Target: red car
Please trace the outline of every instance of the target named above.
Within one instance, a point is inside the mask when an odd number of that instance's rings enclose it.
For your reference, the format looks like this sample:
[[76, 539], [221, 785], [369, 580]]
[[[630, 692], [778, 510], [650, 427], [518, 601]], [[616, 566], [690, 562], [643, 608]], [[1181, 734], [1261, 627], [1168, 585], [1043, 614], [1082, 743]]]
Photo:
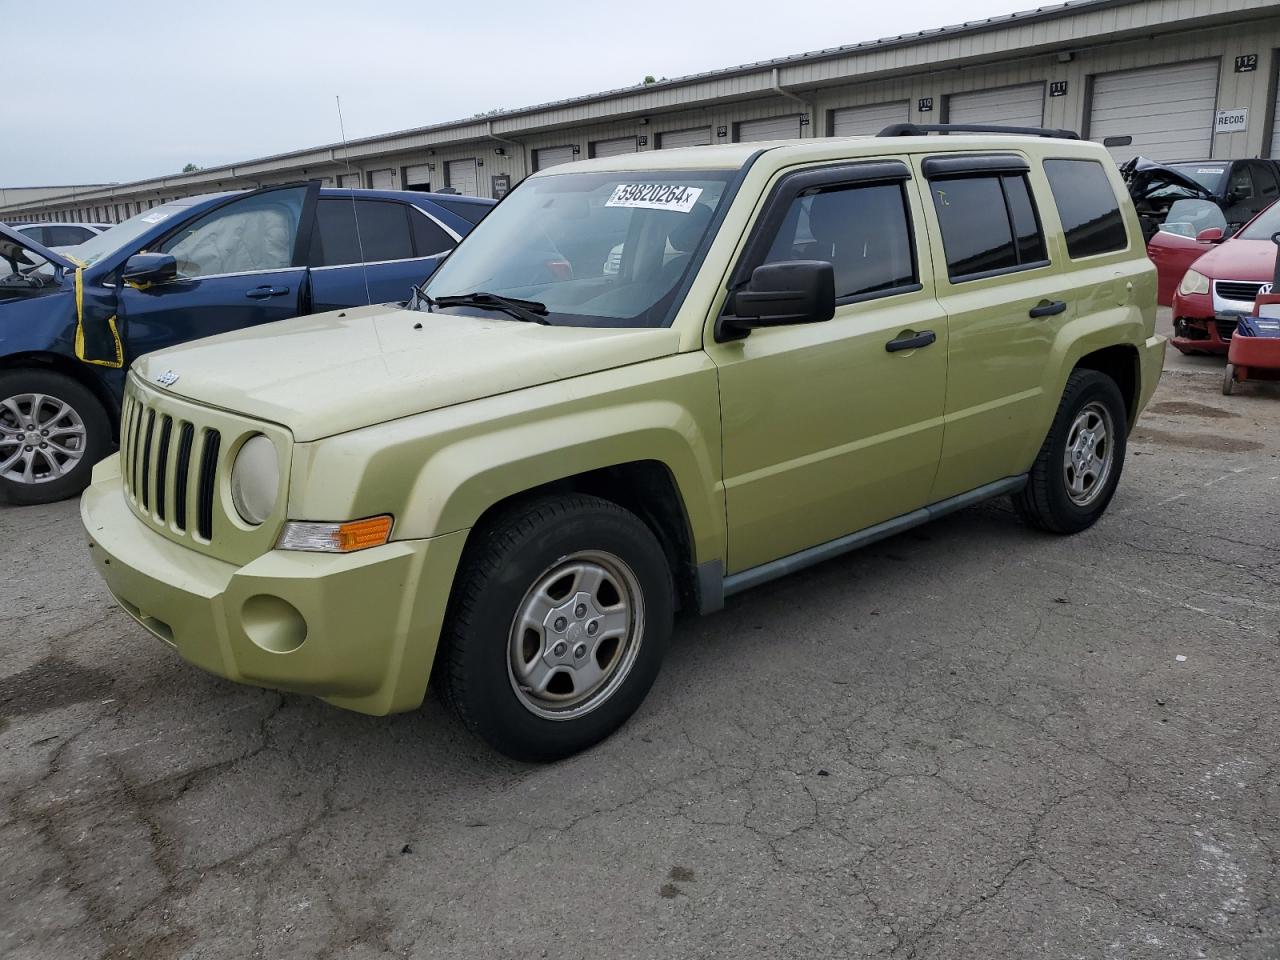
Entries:
[[1277, 248], [1270, 238], [1280, 230], [1280, 203], [1263, 211], [1230, 239], [1223, 241], [1221, 228], [1210, 227], [1190, 236], [1161, 229], [1150, 241], [1147, 252], [1159, 271], [1159, 303], [1172, 305], [1174, 332], [1172, 344], [1184, 354], [1226, 354], [1240, 316], [1251, 313], [1258, 293], [1270, 293], [1276, 265]]

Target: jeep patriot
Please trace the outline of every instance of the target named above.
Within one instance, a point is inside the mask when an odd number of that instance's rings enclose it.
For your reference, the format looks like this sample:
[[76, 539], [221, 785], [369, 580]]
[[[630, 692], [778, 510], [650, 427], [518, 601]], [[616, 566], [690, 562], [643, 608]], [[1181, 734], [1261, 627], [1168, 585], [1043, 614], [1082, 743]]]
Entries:
[[527, 178], [404, 303], [353, 308], [218, 336], [141, 357], [129, 373], [119, 453], [98, 465], [80, 508], [95, 564], [123, 609], [193, 665], [239, 682], [315, 695], [340, 707], [376, 715], [417, 708], [431, 679], [470, 729], [510, 757], [558, 759], [605, 738], [639, 707], [658, 671], [677, 611], [713, 612], [739, 591], [985, 499], [1008, 494], [1029, 525], [1063, 535], [1086, 529], [1102, 515], [1119, 484], [1128, 434], [1158, 384], [1166, 342], [1155, 334], [1156, 277], [1122, 179], [1102, 146], [1047, 134], [927, 136], [910, 129], [876, 137], [674, 149], [565, 164]]

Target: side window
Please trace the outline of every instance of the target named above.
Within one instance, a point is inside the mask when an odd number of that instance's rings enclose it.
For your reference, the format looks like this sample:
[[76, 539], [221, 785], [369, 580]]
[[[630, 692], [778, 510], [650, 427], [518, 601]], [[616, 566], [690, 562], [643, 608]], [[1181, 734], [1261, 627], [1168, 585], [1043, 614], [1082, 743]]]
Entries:
[[1228, 200], [1232, 202], [1239, 202], [1254, 199], [1254, 185], [1249, 170], [1249, 165], [1242, 163], [1236, 163], [1233, 168], [1226, 188]]
[[1125, 225], [1113, 187], [1101, 163], [1090, 160], [1064, 160], [1044, 160], [1044, 167], [1064, 231], [1069, 256], [1073, 259], [1124, 249], [1128, 243]]
[[82, 227], [71, 225], [55, 225], [45, 228], [45, 245], [50, 247], [73, 246], [82, 243], [94, 234]]
[[1253, 168], [1253, 180], [1261, 200], [1269, 203], [1275, 200], [1280, 194], [1280, 188], [1272, 167], [1266, 163], [1254, 163]]
[[997, 174], [933, 180], [930, 184], [941, 229], [949, 276], [953, 282], [979, 278], [990, 273], [1033, 267], [1044, 263], [1047, 258], [1044, 240], [1026, 178], [1020, 174]]
[[[316, 228], [312, 238], [310, 261], [313, 266], [332, 266], [405, 259], [414, 257], [406, 206], [393, 201], [371, 200], [353, 200], [341, 197], [321, 198], [317, 205]], [[359, 231], [355, 228], [359, 217]]]
[[823, 188], [802, 194], [794, 199], [763, 262], [774, 263], [798, 260], [824, 260], [833, 263], [837, 300], [898, 289], [917, 282], [911, 226], [901, 183]]
[[452, 237], [427, 216], [416, 210], [410, 209], [409, 213], [415, 253], [420, 257], [451, 251], [456, 244]]
[[287, 268], [292, 265], [294, 246], [306, 187], [267, 191], [227, 204], [183, 227], [160, 244], [156, 252], [172, 254], [177, 261], [178, 277], [189, 278]]

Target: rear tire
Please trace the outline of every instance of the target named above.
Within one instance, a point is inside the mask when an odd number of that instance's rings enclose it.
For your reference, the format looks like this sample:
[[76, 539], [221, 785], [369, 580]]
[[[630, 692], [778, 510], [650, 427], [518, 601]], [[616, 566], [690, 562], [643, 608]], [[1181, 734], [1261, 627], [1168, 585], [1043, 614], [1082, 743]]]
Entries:
[[474, 532], [458, 572], [436, 670], [446, 698], [468, 728], [501, 753], [521, 761], [551, 761], [566, 757], [597, 743], [622, 725], [641, 704], [657, 675], [672, 628], [674, 589], [666, 556], [656, 537], [639, 518], [613, 503], [590, 496], [572, 494], [526, 501], [508, 509]]
[[110, 451], [112, 444], [111, 422], [101, 403], [83, 384], [63, 374], [42, 369], [17, 369], [0, 372], [0, 502], [18, 505], [45, 504], [78, 495], [89, 483], [93, 466]]
[[1060, 534], [1072, 534], [1088, 528], [1102, 515], [1114, 494], [1121, 474], [1127, 442], [1127, 411], [1120, 390], [1111, 378], [1094, 370], [1075, 370], [1069, 377], [1052, 426], [1031, 469], [1026, 486], [1012, 498], [1015, 507], [1025, 522], [1039, 529]]

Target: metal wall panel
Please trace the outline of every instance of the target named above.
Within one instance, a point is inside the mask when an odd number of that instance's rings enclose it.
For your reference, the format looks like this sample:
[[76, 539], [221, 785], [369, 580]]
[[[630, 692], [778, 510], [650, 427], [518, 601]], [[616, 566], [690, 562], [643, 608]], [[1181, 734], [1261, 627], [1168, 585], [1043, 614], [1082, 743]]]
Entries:
[[1016, 126], [1043, 126], [1045, 86], [1043, 82], [965, 93], [950, 94], [947, 101], [946, 123], [993, 124]]
[[751, 142], [801, 138], [801, 114], [796, 114], [785, 115], [736, 123], [735, 142]]
[[1098, 75], [1093, 78], [1092, 103], [1088, 129], [1090, 139], [1106, 143], [1109, 138], [1130, 140], [1108, 148], [1118, 163], [1140, 155], [1162, 160], [1210, 158], [1213, 150], [1213, 132], [1218, 83], [1219, 65], [1217, 59]]
[[906, 122], [910, 119], [910, 105], [907, 99], [893, 102], [835, 109], [830, 112], [828, 129], [831, 136], [874, 136], [890, 124]]

